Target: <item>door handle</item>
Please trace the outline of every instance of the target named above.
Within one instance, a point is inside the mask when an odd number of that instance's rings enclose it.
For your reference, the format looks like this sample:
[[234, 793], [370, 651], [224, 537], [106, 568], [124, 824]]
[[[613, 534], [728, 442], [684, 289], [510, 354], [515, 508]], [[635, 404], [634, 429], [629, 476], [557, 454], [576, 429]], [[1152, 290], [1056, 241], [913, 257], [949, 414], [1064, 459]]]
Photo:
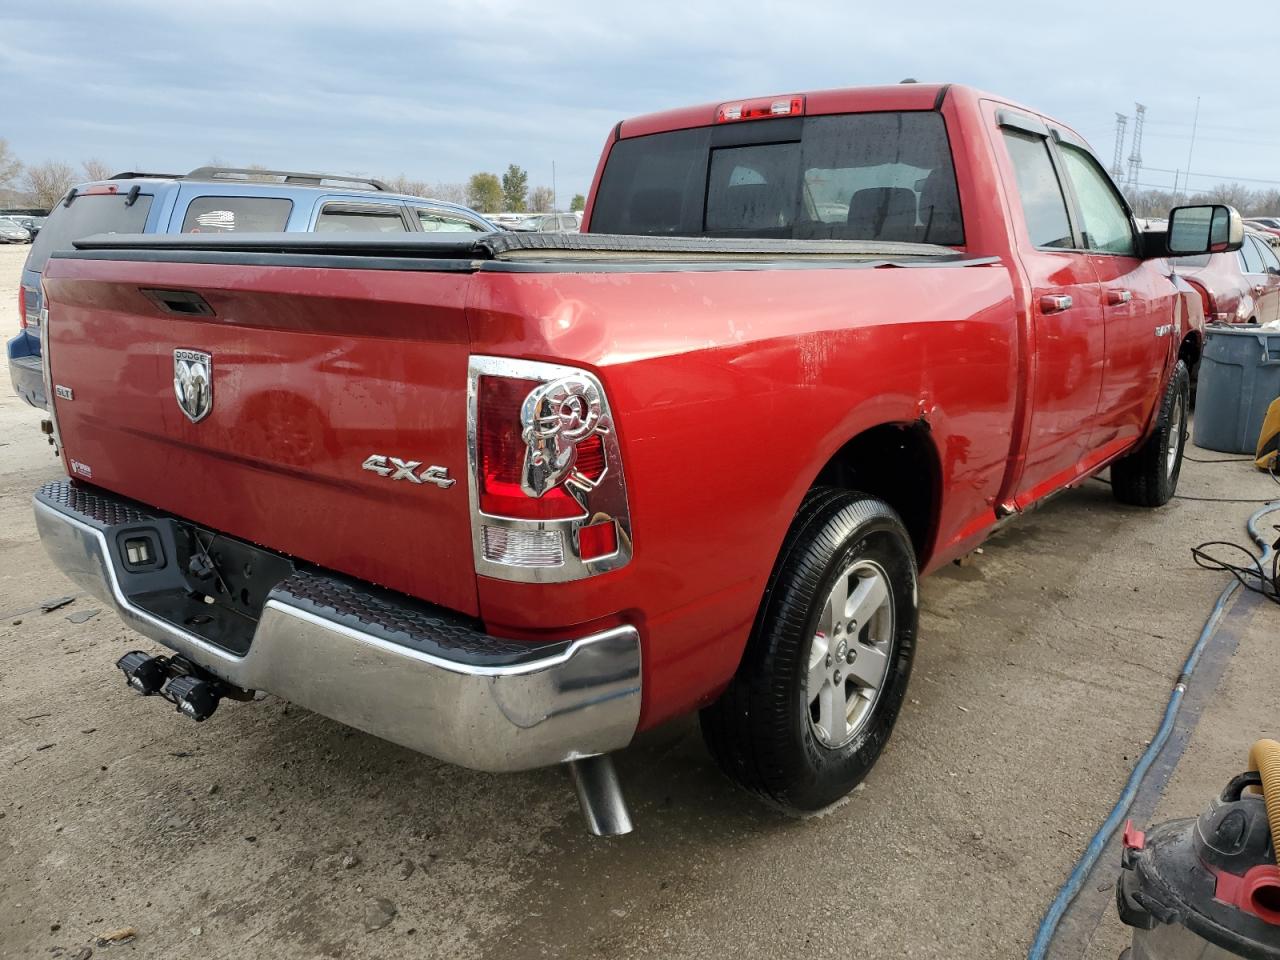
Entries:
[[1073, 304], [1073, 298], [1068, 295], [1043, 295], [1040, 299], [1040, 308], [1042, 313], [1047, 314], [1057, 313], [1065, 311], [1071, 308]]
[[1108, 291], [1108, 296], [1107, 300], [1108, 304], [1116, 306], [1126, 304], [1132, 301], [1133, 297], [1132, 292], [1126, 289], [1121, 290], [1113, 289]]

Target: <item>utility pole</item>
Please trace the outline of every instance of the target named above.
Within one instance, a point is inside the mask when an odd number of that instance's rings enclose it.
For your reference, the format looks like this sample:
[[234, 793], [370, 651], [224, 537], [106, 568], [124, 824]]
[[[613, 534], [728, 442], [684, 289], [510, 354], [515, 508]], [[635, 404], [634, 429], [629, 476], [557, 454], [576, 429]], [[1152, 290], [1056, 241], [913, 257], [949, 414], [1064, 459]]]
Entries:
[[1123, 163], [1123, 150], [1128, 117], [1117, 112], [1115, 115], [1116, 121], [1115, 141], [1113, 162], [1110, 173], [1116, 182], [1120, 182], [1124, 174]]
[[1134, 130], [1132, 142], [1132, 149], [1128, 160], [1129, 164], [1128, 173], [1128, 185], [1132, 191], [1137, 191], [1142, 163], [1141, 150], [1146, 107], [1142, 104], [1135, 102]]

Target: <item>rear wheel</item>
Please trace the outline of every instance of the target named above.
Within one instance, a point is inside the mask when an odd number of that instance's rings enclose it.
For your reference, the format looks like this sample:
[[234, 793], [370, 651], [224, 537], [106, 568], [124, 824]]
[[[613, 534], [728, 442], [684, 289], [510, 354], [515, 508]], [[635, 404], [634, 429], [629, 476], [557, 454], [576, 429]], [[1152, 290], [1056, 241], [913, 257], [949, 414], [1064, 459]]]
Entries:
[[821, 488], [809, 495], [794, 521], [767, 588], [760, 613], [739, 669], [723, 696], [701, 714], [704, 739], [720, 767], [735, 781], [777, 806], [793, 812], [817, 811], [839, 800], [865, 777], [885, 746], [903, 702], [915, 649], [917, 621], [916, 568], [911, 542], [897, 514], [883, 501], [858, 493]]
[[1112, 465], [1111, 474], [1113, 495], [1120, 502], [1136, 506], [1157, 507], [1166, 504], [1175, 494], [1180, 472], [1187, 433], [1188, 413], [1190, 402], [1189, 377], [1185, 363], [1180, 359], [1176, 364], [1162, 399], [1156, 428], [1140, 448]]

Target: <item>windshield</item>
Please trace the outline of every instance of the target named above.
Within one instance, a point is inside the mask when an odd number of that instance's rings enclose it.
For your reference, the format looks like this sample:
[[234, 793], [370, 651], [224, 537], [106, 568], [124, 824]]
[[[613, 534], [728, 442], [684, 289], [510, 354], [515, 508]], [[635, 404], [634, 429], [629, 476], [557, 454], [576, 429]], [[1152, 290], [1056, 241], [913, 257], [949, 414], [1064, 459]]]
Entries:
[[101, 233], [144, 233], [147, 218], [153, 199], [151, 195], [139, 194], [131, 205], [125, 194], [85, 194], [76, 196], [70, 206], [58, 205], [51, 213], [34, 241], [25, 269], [42, 272], [50, 255], [57, 250], [71, 249], [75, 240]]
[[590, 226], [592, 232], [655, 235], [848, 239], [963, 244], [964, 238], [956, 181], [945, 123], [939, 113], [920, 111], [837, 115], [697, 128], [623, 140], [612, 147], [598, 191]]

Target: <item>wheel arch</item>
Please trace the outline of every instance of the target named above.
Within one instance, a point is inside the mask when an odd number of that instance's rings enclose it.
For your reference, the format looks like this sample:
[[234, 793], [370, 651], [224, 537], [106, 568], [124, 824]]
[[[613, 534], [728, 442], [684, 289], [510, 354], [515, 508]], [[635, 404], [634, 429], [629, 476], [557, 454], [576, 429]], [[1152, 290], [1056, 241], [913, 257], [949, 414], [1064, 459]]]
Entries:
[[1185, 363], [1190, 374], [1194, 375], [1202, 354], [1203, 344], [1200, 332], [1193, 329], [1184, 336], [1179, 346], [1177, 357]]
[[922, 419], [914, 422], [889, 422], [863, 429], [843, 444], [818, 471], [809, 486], [836, 486], [869, 494], [885, 501], [899, 514], [910, 536], [919, 567], [927, 566], [935, 546], [941, 503], [941, 463], [933, 434], [926, 421]]

